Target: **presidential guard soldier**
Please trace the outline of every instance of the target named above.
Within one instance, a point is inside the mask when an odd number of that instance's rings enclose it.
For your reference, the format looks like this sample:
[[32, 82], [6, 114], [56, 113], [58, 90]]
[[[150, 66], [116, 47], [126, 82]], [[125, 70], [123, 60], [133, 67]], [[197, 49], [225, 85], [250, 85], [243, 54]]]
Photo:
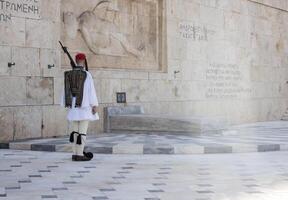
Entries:
[[66, 71], [64, 74], [64, 93], [62, 99], [62, 105], [70, 109], [68, 111], [67, 119], [72, 125], [72, 131], [70, 135], [70, 141], [72, 144], [73, 153], [72, 157], [72, 161], [88, 161], [93, 158], [93, 154], [89, 152], [84, 152], [84, 148], [86, 143], [86, 137], [89, 121], [99, 120], [99, 116], [97, 112], [98, 102], [92, 76], [88, 71], [88, 67], [86, 57], [84, 53], [80, 53], [75, 56], [76, 63], [71, 64], [73, 70]]

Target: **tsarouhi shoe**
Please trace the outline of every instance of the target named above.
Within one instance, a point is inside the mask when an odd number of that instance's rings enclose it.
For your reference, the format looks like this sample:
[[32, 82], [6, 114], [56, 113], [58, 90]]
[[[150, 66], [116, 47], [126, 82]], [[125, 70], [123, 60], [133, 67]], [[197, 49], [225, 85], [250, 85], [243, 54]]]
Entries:
[[76, 160], [76, 156], [78, 155], [72, 155], [72, 161], [75, 161]]
[[93, 153], [91, 152], [83, 152], [83, 155], [91, 159], [93, 158]]
[[90, 161], [91, 159], [91, 158], [84, 156], [76, 155], [72, 155], [72, 161]]

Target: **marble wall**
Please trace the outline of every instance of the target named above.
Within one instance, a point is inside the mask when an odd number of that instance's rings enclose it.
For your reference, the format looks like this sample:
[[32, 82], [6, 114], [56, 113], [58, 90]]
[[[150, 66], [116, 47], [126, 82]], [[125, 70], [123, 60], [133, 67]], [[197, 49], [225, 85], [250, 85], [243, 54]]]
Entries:
[[[0, 2], [0, 77], [0, 89], [1, 93], [0, 100], [0, 126], [1, 128], [0, 141], [5, 141], [29, 138], [34, 138], [47, 137], [66, 134], [67, 124], [63, 119], [65, 116], [65, 109], [62, 109], [57, 105], [59, 101], [54, 98], [58, 95], [55, 91], [57, 84], [57, 80], [63, 77], [60, 61], [60, 52], [58, 48], [58, 41], [60, 38], [60, 0], [6, 0]], [[8, 67], [9, 62], [15, 63], [15, 65]], [[48, 65], [54, 65], [52, 69], [48, 69]]]
[[[93, 75], [100, 104], [100, 122], [90, 124], [89, 134], [97, 134], [103, 130], [103, 107], [116, 104], [116, 92], [127, 92], [127, 105], [143, 105], [146, 113], [204, 116], [225, 118], [229, 123], [242, 123], [271, 120], [279, 120], [287, 108], [288, 42], [288, 4], [286, 0], [139, 0], [111, 0], [108, 4], [104, 3], [95, 8], [100, 0], [85, 0], [81, 1], [71, 0], [4, 0], [0, 2], [0, 126], [2, 131], [0, 141], [68, 135], [69, 124], [65, 120], [66, 110], [58, 105], [63, 85], [63, 72], [69, 68], [67, 59], [57, 44], [60, 39], [68, 46], [73, 55], [79, 51], [87, 53], [90, 66], [90, 71]], [[86, 23], [91, 23], [94, 28], [87, 31]], [[12, 67], [8, 67], [8, 62], [16, 62]]]

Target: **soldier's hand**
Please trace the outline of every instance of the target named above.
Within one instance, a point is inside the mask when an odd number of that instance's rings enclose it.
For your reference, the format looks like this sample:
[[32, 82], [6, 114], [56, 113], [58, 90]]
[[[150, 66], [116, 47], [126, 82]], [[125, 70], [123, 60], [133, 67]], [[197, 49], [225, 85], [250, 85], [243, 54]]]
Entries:
[[92, 109], [92, 114], [95, 115], [98, 111], [97, 107], [95, 106], [93, 106]]

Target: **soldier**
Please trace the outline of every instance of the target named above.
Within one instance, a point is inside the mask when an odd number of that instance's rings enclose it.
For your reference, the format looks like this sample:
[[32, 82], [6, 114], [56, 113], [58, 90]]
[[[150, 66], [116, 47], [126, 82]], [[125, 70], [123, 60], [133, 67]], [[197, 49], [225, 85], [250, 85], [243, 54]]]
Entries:
[[70, 142], [73, 143], [72, 149], [73, 149], [72, 161], [88, 161], [93, 158], [93, 154], [84, 152], [84, 148], [86, 143], [86, 137], [89, 121], [99, 120], [99, 116], [97, 112], [98, 102], [92, 76], [88, 71], [87, 61], [85, 54], [80, 53], [75, 56], [76, 63], [72, 70], [65, 72], [64, 83], [65, 83], [64, 94], [62, 98], [62, 105], [69, 108], [67, 118], [72, 124], [72, 132], [70, 135]]

